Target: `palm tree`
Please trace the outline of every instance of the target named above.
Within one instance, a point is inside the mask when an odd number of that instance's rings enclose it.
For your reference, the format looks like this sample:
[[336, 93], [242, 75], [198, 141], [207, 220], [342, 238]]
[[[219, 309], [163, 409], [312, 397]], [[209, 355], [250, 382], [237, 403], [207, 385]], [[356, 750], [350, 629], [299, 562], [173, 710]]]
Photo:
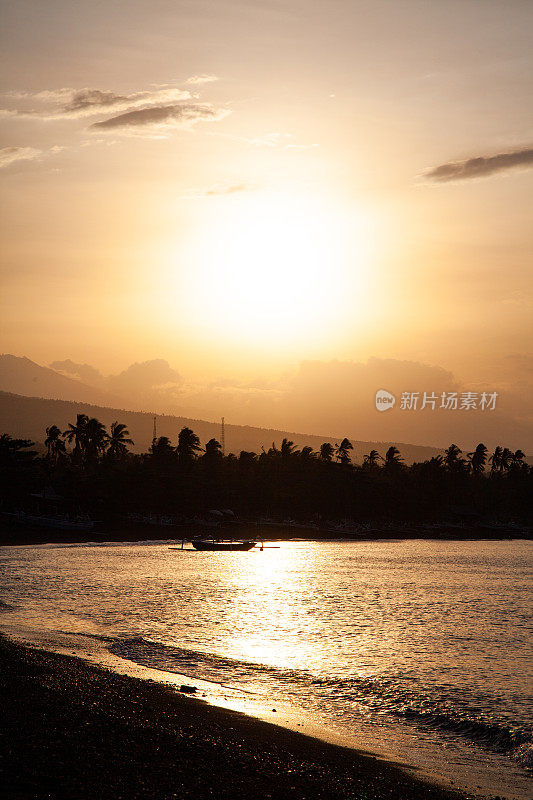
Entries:
[[107, 453], [112, 458], [119, 458], [124, 456], [127, 452], [127, 445], [134, 445], [133, 439], [129, 438], [129, 432], [125, 424], [119, 423], [116, 421], [110, 425], [110, 433], [107, 437], [108, 450]]
[[66, 453], [65, 443], [62, 438], [62, 434], [60, 429], [55, 425], [46, 428], [46, 434], [45, 445], [47, 448], [47, 455], [50, 461], [56, 463], [59, 457]]
[[321, 461], [327, 462], [331, 462], [333, 458], [334, 452], [334, 448], [332, 444], [328, 442], [324, 442], [320, 447], [319, 452], [319, 457]]
[[86, 443], [86, 455], [88, 460], [92, 461], [96, 461], [101, 454], [105, 451], [109, 437], [106, 431], [105, 425], [95, 418], [91, 418], [87, 420], [85, 429]]
[[88, 416], [84, 414], [77, 414], [77, 419], [75, 424], [69, 423], [69, 427], [63, 434], [63, 435], [70, 445], [74, 440], [73, 458], [78, 459], [82, 457], [85, 453], [87, 440], [86, 431], [88, 419]]
[[183, 427], [178, 436], [177, 454], [181, 463], [191, 463], [196, 457], [196, 455], [201, 449], [199, 437], [188, 427]]
[[336, 444], [336, 448], [335, 454], [337, 461], [343, 464], [350, 464], [349, 450], [353, 450], [353, 446], [350, 441], [346, 438], [344, 438], [340, 445]]
[[387, 451], [385, 457], [385, 468], [391, 469], [400, 467], [402, 465], [403, 459], [401, 456], [400, 451], [394, 446], [390, 446]]
[[479, 474], [483, 473], [487, 459], [487, 449], [484, 444], [480, 443], [473, 452], [467, 453], [468, 462], [468, 466], [472, 474]]
[[513, 460], [513, 453], [509, 448], [505, 447], [502, 452], [500, 460], [500, 471], [509, 471]]
[[311, 446], [304, 446], [300, 453], [300, 457], [303, 461], [307, 462], [312, 460], [316, 458], [316, 454]]
[[503, 451], [502, 446], [497, 446], [495, 449], [493, 454], [488, 459], [491, 464], [491, 473], [499, 471], [501, 467], [501, 458]]
[[462, 451], [456, 444], [452, 444], [445, 450], [444, 461], [447, 468], [451, 471], [458, 471], [462, 469], [464, 465], [464, 461], [460, 457]]
[[382, 460], [382, 458], [376, 449], [372, 449], [369, 454], [364, 455], [363, 460], [363, 464], [368, 467], [377, 467], [378, 460]]
[[515, 472], [524, 471], [527, 467], [526, 463], [524, 462], [525, 454], [522, 450], [518, 449], [512, 456], [511, 466], [511, 471]]
[[169, 438], [165, 436], [162, 436], [153, 441], [150, 451], [151, 456], [161, 460], [170, 458], [171, 456], [175, 456], [175, 450], [172, 446]]
[[256, 462], [258, 458], [256, 453], [251, 451], [246, 451], [242, 450], [239, 455], [239, 459], [238, 460], [239, 466], [243, 467], [247, 467], [252, 464]]
[[283, 438], [281, 445], [280, 451], [282, 459], [287, 460], [294, 456], [299, 455], [299, 452], [296, 448], [296, 446], [293, 441]]
[[222, 458], [222, 446], [215, 438], [211, 438], [206, 444], [205, 449], [205, 453], [203, 457], [206, 461], [212, 462], [217, 461]]

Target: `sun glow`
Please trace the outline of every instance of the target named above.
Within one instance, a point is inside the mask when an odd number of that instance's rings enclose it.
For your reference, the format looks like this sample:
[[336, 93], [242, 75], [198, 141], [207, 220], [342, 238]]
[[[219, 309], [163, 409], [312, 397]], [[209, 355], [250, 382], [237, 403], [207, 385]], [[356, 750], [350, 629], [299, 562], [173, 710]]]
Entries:
[[340, 210], [308, 198], [251, 195], [246, 197], [216, 199], [216, 213], [211, 209], [209, 218], [191, 240], [185, 275], [185, 290], [194, 311], [192, 322], [208, 333], [235, 340], [266, 344], [278, 340], [295, 342], [301, 339], [323, 338], [328, 331], [342, 325], [343, 317], [356, 307], [364, 307], [370, 287], [369, 242], [363, 215]]

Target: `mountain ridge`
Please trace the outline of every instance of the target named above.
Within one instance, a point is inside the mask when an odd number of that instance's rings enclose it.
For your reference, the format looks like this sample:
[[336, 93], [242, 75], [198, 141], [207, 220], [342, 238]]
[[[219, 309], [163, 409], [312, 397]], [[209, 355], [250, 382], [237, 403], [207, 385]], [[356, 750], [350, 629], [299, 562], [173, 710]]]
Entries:
[[0, 355], [0, 385], [3, 390], [24, 396], [33, 396], [45, 399], [68, 399], [77, 402], [91, 402], [102, 405], [113, 403], [124, 402], [120, 396], [62, 374], [48, 367], [42, 366], [25, 356], [21, 357], [5, 353]]
[[[133, 452], [146, 452], [152, 443], [154, 416], [156, 416], [157, 436], [167, 436], [175, 444], [180, 429], [185, 426], [193, 428], [203, 444], [212, 437], [221, 439], [221, 423], [176, 415], [158, 414], [148, 411], [133, 411], [118, 407], [113, 407], [76, 401], [26, 396], [0, 390], [0, 433], [7, 433], [16, 438], [29, 438], [37, 442], [43, 442], [46, 427], [55, 424], [63, 431], [79, 412], [98, 417], [108, 428], [115, 419], [126, 424], [135, 443]], [[316, 450], [324, 442], [336, 443], [340, 437], [322, 436], [271, 428], [265, 428], [225, 423], [226, 453], [238, 453], [242, 450], [260, 453], [262, 448], [268, 449], [274, 440], [278, 445], [284, 437], [289, 438], [299, 447], [310, 445]], [[398, 447], [406, 463], [425, 460], [443, 451], [438, 448], [401, 442], [358, 440], [352, 437], [354, 463], [361, 463], [364, 454], [375, 448], [383, 454], [390, 445]]]

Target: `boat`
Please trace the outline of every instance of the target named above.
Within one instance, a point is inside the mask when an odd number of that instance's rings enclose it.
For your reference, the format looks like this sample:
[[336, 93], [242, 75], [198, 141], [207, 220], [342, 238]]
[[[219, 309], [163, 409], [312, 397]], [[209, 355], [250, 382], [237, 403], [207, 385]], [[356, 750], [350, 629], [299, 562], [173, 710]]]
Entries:
[[249, 551], [258, 543], [250, 540], [237, 540], [239, 541], [229, 540], [203, 539], [193, 539], [191, 543], [196, 550], [205, 551], [222, 551], [226, 552], [235, 551]]

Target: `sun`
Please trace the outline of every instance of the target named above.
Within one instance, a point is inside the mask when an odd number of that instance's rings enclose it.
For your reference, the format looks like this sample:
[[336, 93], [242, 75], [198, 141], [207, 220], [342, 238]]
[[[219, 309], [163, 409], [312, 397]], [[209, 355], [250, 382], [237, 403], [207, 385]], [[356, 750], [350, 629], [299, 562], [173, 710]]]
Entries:
[[252, 343], [292, 342], [322, 337], [337, 326], [342, 325], [343, 319], [368, 290], [369, 265], [365, 258], [364, 224], [361, 217], [312, 198], [259, 195], [243, 198], [223, 198], [201, 228], [191, 239], [182, 287], [190, 300], [191, 317], [190, 323], [220, 337]]

